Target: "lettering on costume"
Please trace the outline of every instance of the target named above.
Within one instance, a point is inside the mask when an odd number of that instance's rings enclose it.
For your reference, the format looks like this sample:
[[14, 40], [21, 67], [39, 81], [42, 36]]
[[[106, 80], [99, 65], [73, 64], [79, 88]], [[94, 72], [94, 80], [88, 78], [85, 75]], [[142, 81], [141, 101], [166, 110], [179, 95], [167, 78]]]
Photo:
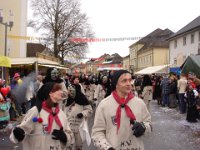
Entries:
[[126, 142], [129, 147], [131, 144], [131, 140], [127, 141]]
[[132, 147], [131, 144], [132, 144], [132, 140], [131, 139], [126, 141], [121, 142], [120, 146], [121, 144], [121, 146], [120, 150], [141, 150], [141, 147], [133, 148], [125, 148], [128, 147]]
[[121, 142], [121, 147], [125, 147], [125, 142]]
[[59, 146], [50, 146], [50, 150], [59, 150]]

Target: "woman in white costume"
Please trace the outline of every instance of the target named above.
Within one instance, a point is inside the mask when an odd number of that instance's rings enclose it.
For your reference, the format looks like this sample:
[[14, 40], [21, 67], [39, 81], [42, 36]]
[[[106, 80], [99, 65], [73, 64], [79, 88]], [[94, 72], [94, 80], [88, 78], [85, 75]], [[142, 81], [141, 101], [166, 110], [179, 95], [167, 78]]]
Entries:
[[63, 93], [59, 84], [54, 82], [48, 82], [43, 85], [39, 90], [37, 94], [37, 98], [36, 105], [28, 111], [26, 115], [20, 124], [15, 127], [11, 133], [10, 138], [11, 141], [16, 144], [19, 142], [23, 142], [23, 150], [50, 150], [54, 149], [59, 150], [66, 150], [66, 147], [73, 144], [74, 139], [73, 134], [69, 127], [67, 119], [65, 113], [58, 107], [58, 103], [62, 98]]

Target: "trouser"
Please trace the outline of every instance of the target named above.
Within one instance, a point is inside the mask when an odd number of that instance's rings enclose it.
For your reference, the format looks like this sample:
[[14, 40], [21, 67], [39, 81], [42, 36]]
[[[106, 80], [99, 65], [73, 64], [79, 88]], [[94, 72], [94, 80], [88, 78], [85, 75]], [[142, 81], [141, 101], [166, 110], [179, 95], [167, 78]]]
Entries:
[[179, 93], [179, 107], [180, 113], [186, 113], [186, 103], [184, 99], [184, 93]]
[[169, 103], [169, 94], [163, 94], [163, 103], [164, 107], [166, 104], [168, 107]]

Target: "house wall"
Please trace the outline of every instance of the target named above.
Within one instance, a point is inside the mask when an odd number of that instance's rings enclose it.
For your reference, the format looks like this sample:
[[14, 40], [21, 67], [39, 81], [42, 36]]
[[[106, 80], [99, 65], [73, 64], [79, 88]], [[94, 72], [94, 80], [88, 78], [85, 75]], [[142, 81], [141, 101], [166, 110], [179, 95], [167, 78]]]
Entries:
[[125, 57], [123, 60], [123, 69], [128, 70], [129, 72], [130, 68], [130, 57]]
[[135, 44], [129, 47], [130, 59], [130, 66], [133, 66], [135, 72], [136, 71], [138, 70], [138, 56], [137, 52], [144, 46], [141, 44]]
[[169, 60], [169, 49], [167, 48], [150, 48], [152, 49], [148, 49], [144, 50], [138, 54], [138, 70], [139, 70], [152, 66], [164, 65], [168, 64]]
[[[170, 64], [174, 64], [176, 66], [181, 66], [184, 61], [188, 57], [186, 56], [195, 55], [199, 53], [198, 50], [200, 50], [200, 29], [199, 29], [196, 31], [190, 32], [184, 35], [181, 35], [170, 41], [169, 47], [170, 49]], [[191, 43], [191, 35], [194, 34], [194, 43]], [[183, 38], [186, 37], [186, 45], [183, 45]], [[177, 46], [175, 46], [175, 41], [177, 41]]]
[[139, 53], [141, 54], [138, 54], [138, 70], [140, 70], [147, 67], [152, 66], [152, 51], [150, 48], [149, 50], [145, 50], [142, 52]]
[[154, 48], [153, 51], [153, 61], [152, 65], [155, 66], [161, 65], [165, 65], [169, 64], [169, 48]]
[[[7, 41], [7, 56], [12, 57], [26, 57], [26, 41], [22, 39], [18, 38], [9, 38], [9, 35], [20, 36], [26, 36], [27, 15], [27, 0], [14, 0], [16, 1], [10, 0], [0, 0], [0, 9], [3, 9], [3, 22], [7, 22], [10, 20], [11, 20], [9, 13], [10, 9], [14, 16], [13, 19], [14, 24], [10, 32], [10, 28], [8, 28], [7, 33], [8, 36]], [[0, 25], [0, 55], [4, 55], [5, 49], [5, 26], [1, 24]]]

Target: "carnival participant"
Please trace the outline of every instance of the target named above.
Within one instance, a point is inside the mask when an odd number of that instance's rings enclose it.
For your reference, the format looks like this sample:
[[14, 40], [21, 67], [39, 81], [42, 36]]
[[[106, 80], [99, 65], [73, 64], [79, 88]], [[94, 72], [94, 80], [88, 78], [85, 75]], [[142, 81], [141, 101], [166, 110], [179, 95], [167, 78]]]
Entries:
[[147, 106], [147, 107], [150, 112], [150, 102], [153, 98], [153, 88], [151, 79], [149, 75], [144, 75], [142, 85], [143, 88], [142, 93], [142, 97], [144, 101]]
[[145, 104], [140, 98], [134, 96], [131, 92], [131, 75], [128, 71], [124, 70], [119, 70], [114, 73], [112, 79], [111, 85], [112, 89], [112, 94], [100, 102], [97, 108], [95, 115], [94, 124], [92, 130], [92, 138], [95, 146], [101, 149], [107, 150], [132, 149], [144, 150], [143, 142], [141, 138], [144, 135], [151, 132], [151, 117]]
[[63, 110], [64, 110], [65, 100], [67, 99], [68, 92], [66, 87], [65, 84], [64, 80], [61, 78], [60, 77], [59, 71], [55, 68], [49, 68], [47, 71], [46, 75], [42, 82], [43, 82], [43, 84], [47, 83], [48, 82], [54, 82], [59, 84], [60, 85], [63, 92], [63, 99], [64, 101], [61, 101], [64, 103], [59, 103], [59, 107]]
[[102, 76], [100, 83], [97, 85], [94, 93], [94, 100], [96, 104], [97, 105], [98, 105], [100, 101], [104, 99], [106, 95], [106, 90], [107, 92], [106, 88], [106, 84], [108, 80], [108, 78], [105, 74], [104, 76]]
[[68, 120], [69, 124], [70, 122], [70, 127], [74, 134], [75, 139], [74, 148], [77, 150], [82, 150], [83, 144], [80, 134], [79, 129], [81, 122], [82, 124], [83, 119], [87, 119], [86, 120], [92, 115], [92, 108], [88, 100], [85, 95], [81, 92], [81, 88], [79, 82], [78, 83], [79, 79], [78, 77], [73, 77], [71, 82], [72, 84], [71, 86], [70, 84], [68, 88], [69, 92], [69, 96], [67, 100], [66, 109], [66, 113]]
[[20, 124], [15, 127], [12, 131], [10, 137], [11, 141], [16, 144], [22, 141], [23, 145], [24, 150], [30, 149], [28, 150], [50, 150], [54, 149], [61, 150], [66, 150], [67, 145], [70, 146], [73, 142], [73, 134], [69, 127], [67, 119], [65, 113], [58, 107], [58, 103], [62, 98], [63, 93], [59, 84], [54, 82], [50, 82], [44, 84], [39, 90], [37, 94], [36, 106], [32, 107], [27, 113]]

